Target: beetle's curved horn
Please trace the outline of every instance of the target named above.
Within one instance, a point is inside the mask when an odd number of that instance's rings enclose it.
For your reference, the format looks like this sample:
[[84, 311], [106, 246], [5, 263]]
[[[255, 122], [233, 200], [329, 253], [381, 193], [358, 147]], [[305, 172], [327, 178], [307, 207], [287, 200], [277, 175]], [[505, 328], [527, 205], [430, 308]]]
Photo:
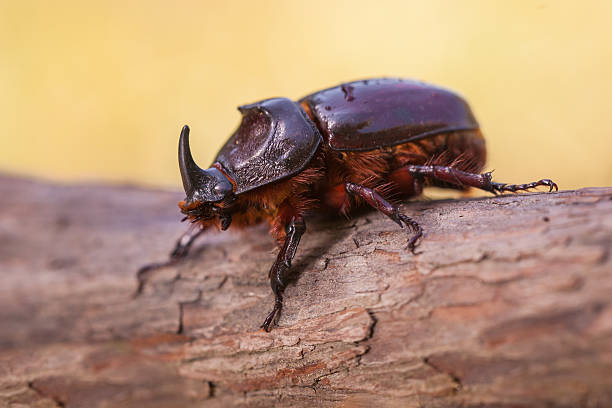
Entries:
[[181, 176], [184, 189], [188, 195], [192, 192], [196, 186], [197, 180], [201, 177], [198, 177], [203, 171], [195, 162], [192, 157], [189, 144], [189, 128], [186, 124], [182, 129], [179, 141], [178, 157]]

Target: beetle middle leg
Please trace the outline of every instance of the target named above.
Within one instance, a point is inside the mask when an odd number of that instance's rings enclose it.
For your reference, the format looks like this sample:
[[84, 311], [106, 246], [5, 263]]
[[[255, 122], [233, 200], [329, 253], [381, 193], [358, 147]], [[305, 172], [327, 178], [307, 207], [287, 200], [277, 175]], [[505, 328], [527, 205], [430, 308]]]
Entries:
[[455, 168], [446, 166], [424, 165], [409, 165], [405, 167], [413, 177], [418, 178], [427, 177], [462, 187], [474, 187], [496, 194], [506, 192], [512, 192], [523, 191], [540, 186], [549, 186], [549, 191], [558, 190], [558, 186], [551, 179], [546, 179], [524, 184], [511, 184], [492, 182], [492, 172], [488, 172], [481, 174], [469, 173]]
[[270, 326], [275, 317], [282, 307], [282, 293], [285, 288], [286, 284], [287, 275], [301, 238], [306, 229], [305, 222], [301, 216], [294, 216], [285, 228], [286, 234], [285, 242], [269, 272], [270, 284], [275, 297], [274, 308], [266, 318], [261, 326], [266, 332], [270, 332]]
[[408, 242], [408, 248], [413, 251], [419, 238], [422, 237], [423, 231], [420, 225], [412, 219], [399, 211], [398, 207], [393, 205], [387, 201], [375, 191], [367, 187], [355, 183], [347, 182], [345, 184], [345, 188], [348, 194], [356, 195], [362, 198], [371, 206], [389, 217], [401, 227], [408, 226], [415, 232]]

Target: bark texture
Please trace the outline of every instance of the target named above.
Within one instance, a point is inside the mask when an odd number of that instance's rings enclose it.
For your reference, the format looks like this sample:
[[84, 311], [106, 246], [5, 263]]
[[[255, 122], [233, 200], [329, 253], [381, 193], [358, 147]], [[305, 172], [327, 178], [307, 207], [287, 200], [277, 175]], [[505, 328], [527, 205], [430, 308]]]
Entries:
[[612, 407], [612, 188], [593, 188], [549, 194], [510, 195], [501, 197], [405, 203], [404, 211], [422, 224], [426, 234], [415, 255], [404, 249], [408, 235], [381, 214], [367, 213], [350, 220], [328, 219], [311, 220], [294, 262], [295, 279], [286, 290], [283, 314], [271, 334], [257, 328], [274, 303], [266, 274], [275, 257], [274, 243], [263, 226], [240, 232], [210, 233], [201, 239], [185, 262], [150, 273], [142, 293], [135, 297], [137, 269], [145, 263], [163, 260], [184, 227], [175, 204], [183, 195], [173, 192], [151, 191], [125, 187], [63, 186], [2, 177], [0, 183], [0, 407], [229, 407], [233, 406], [404, 407]]

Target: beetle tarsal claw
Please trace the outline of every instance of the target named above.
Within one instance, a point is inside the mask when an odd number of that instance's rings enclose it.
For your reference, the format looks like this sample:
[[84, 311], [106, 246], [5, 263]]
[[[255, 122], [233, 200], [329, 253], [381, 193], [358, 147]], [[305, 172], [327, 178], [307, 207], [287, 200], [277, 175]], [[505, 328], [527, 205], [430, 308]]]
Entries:
[[543, 179], [541, 181], [543, 185], [549, 186], [549, 192], [552, 192], [553, 190], [558, 191], [558, 187], [556, 183], [549, 179]]

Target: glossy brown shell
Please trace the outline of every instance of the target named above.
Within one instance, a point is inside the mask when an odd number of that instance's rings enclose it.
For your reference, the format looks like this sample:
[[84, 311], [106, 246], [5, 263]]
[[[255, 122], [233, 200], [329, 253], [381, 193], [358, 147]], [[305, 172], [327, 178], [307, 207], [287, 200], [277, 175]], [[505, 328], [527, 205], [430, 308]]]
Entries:
[[466, 102], [458, 95], [448, 90], [417, 81], [383, 78], [351, 82], [317, 92], [302, 98], [300, 102], [317, 124], [331, 148], [342, 151], [366, 151], [405, 143], [443, 133], [478, 129], [479, 126]]
[[304, 169], [310, 161], [321, 141], [322, 137], [316, 126], [307, 116], [297, 103], [285, 98], [273, 98], [237, 108], [242, 112], [242, 121], [239, 127], [220, 150], [215, 160], [236, 183], [235, 194], [239, 194], [295, 174]]

